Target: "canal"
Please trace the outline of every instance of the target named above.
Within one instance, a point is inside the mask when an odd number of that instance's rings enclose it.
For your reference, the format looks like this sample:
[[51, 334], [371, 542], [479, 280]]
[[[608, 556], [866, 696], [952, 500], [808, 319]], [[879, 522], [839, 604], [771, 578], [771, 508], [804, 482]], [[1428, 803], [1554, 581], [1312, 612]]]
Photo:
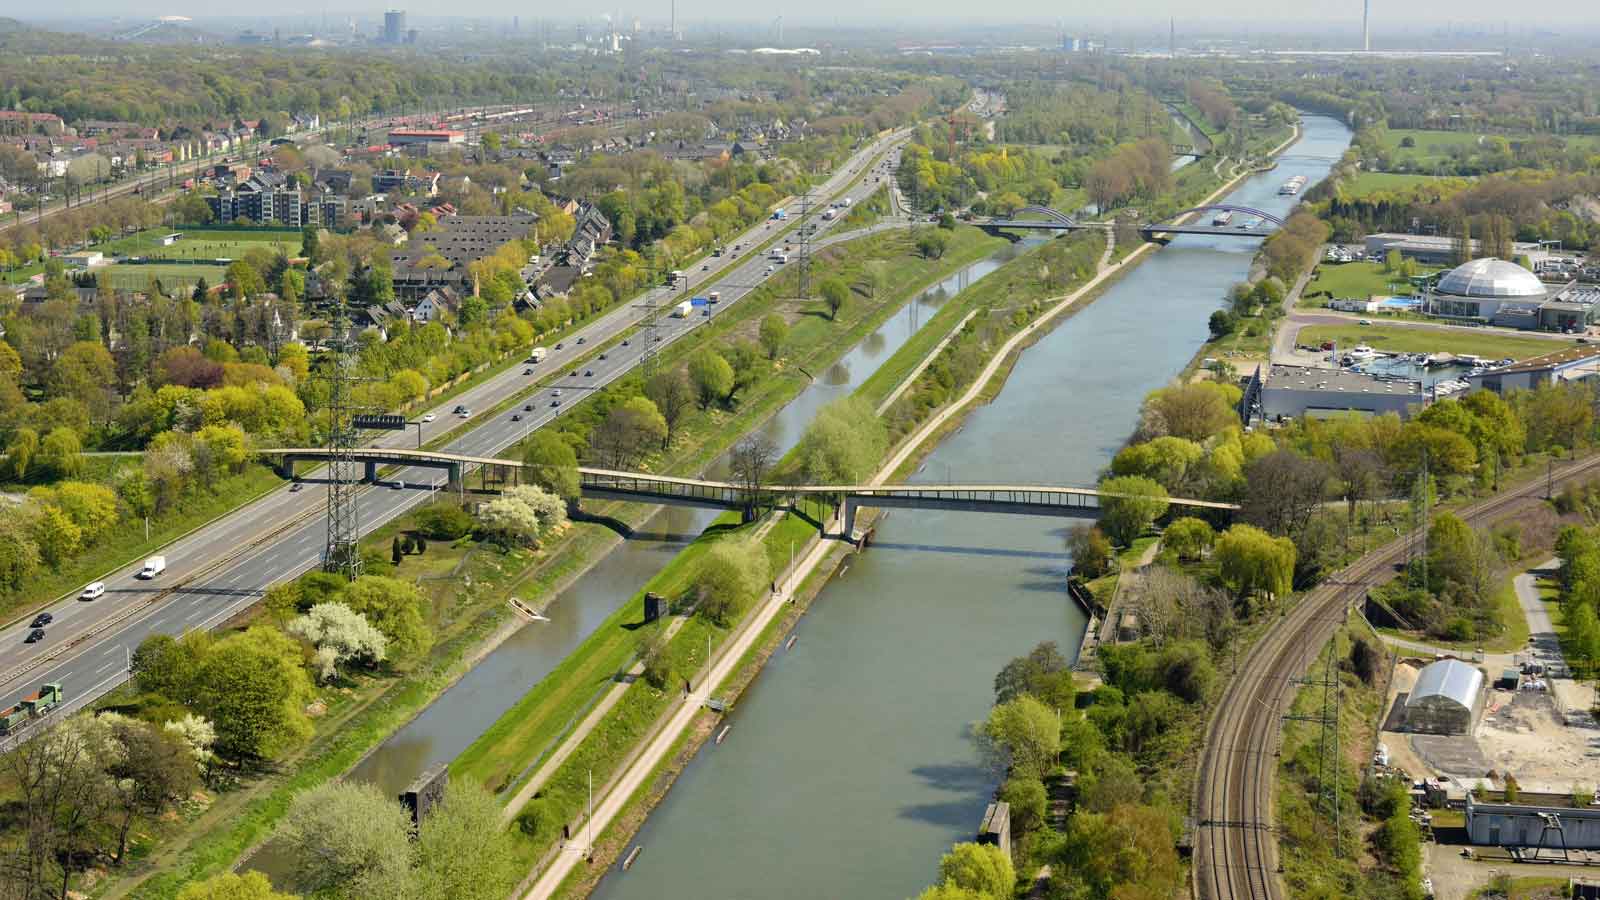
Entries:
[[[346, 778], [377, 785], [385, 794], [396, 795], [432, 764], [452, 760], [584, 641], [610, 615], [637, 592], [720, 513], [710, 510], [663, 507], [628, 539], [619, 544], [545, 608], [550, 622], [529, 624], [511, 635], [425, 710], [356, 766]], [[945, 301], [1043, 238], [1032, 237], [965, 268], [924, 291], [822, 373], [810, 385], [761, 427], [782, 453], [794, 445], [819, 410], [834, 399], [850, 394], [903, 344]], [[243, 867], [264, 872], [280, 883], [293, 862], [269, 841]], [[711, 465], [706, 477], [726, 476], [726, 458]]]
[[[720, 898], [911, 898], [934, 880], [939, 857], [954, 842], [971, 838], [998, 779], [981, 765], [968, 728], [990, 708], [994, 672], [1041, 640], [1053, 640], [1071, 654], [1085, 622], [1065, 593], [1064, 524], [1022, 517], [900, 510], [881, 523], [873, 547], [824, 589], [801, 624], [794, 649], [776, 654], [730, 716], [726, 742], [708, 746], [691, 762], [636, 839], [645, 849], [628, 873], [610, 872], [595, 893], [604, 900]], [[1207, 320], [1231, 284], [1246, 277], [1256, 240], [1183, 237], [1151, 256], [1023, 355], [1000, 394], [931, 455], [915, 479], [1090, 484], [1133, 429], [1142, 397], [1171, 378], [1194, 355], [1207, 333]], [[1307, 117], [1303, 136], [1273, 171], [1253, 177], [1228, 195], [1231, 203], [1281, 214], [1292, 204], [1276, 190], [1292, 174], [1321, 180], [1349, 143], [1349, 130], [1331, 118]]]

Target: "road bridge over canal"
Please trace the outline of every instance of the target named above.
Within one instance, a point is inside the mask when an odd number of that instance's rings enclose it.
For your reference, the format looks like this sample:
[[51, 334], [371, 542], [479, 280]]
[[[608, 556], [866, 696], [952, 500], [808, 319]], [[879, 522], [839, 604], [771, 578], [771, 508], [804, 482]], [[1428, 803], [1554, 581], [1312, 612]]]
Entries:
[[[888, 485], [749, 484], [585, 467], [579, 467], [580, 487], [583, 498], [747, 511], [775, 506], [793, 508], [803, 500], [843, 505], [845, 536], [853, 536], [856, 511], [862, 508], [917, 508], [1059, 517], [1097, 518], [1106, 495], [1094, 488], [1039, 484], [1003, 484], [927, 483]], [[520, 483], [531, 466], [519, 461], [419, 450], [389, 449], [357, 449], [350, 457], [364, 468], [361, 481], [376, 481], [379, 466], [407, 466], [441, 470], [447, 474], [449, 490], [465, 491], [468, 471], [479, 471], [482, 489], [489, 492]], [[292, 478], [296, 462], [329, 462], [332, 452], [322, 448], [277, 448], [259, 451], [265, 456], [278, 458], [280, 474]], [[1233, 514], [1238, 505], [1193, 499], [1170, 498], [1169, 505], [1198, 514]], [[427, 483], [411, 486], [426, 489]]]

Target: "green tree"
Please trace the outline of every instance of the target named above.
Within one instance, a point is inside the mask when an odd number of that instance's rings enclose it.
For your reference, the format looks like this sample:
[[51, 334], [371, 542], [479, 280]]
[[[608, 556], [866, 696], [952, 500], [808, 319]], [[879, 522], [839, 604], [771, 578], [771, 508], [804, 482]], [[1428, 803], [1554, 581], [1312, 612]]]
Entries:
[[1285, 537], [1274, 537], [1254, 526], [1240, 523], [1232, 526], [1217, 539], [1213, 555], [1222, 582], [1238, 597], [1247, 597], [1260, 592], [1277, 598], [1291, 591], [1296, 555], [1294, 543]]
[[296, 900], [295, 895], [275, 891], [266, 876], [256, 870], [243, 873], [225, 872], [197, 882], [192, 882], [179, 891], [176, 900]]
[[14, 432], [6, 450], [6, 461], [16, 481], [26, 481], [38, 452], [40, 443], [38, 433], [31, 428], [21, 427]]
[[506, 895], [504, 885], [522, 874], [515, 871], [515, 848], [509, 833], [501, 824], [502, 805], [492, 795], [470, 780], [452, 779], [446, 788], [443, 801], [421, 824], [413, 852], [410, 880], [417, 896], [431, 900], [499, 900]]
[[1101, 510], [1100, 526], [1113, 541], [1124, 546], [1129, 545], [1154, 524], [1156, 520], [1166, 513], [1169, 504], [1167, 490], [1152, 479], [1142, 476], [1123, 476], [1104, 479], [1099, 486]]
[[1113, 547], [1103, 531], [1097, 526], [1079, 522], [1068, 529], [1066, 544], [1073, 561], [1073, 571], [1082, 577], [1091, 579], [1100, 577], [1111, 572], [1114, 559]]
[[225, 279], [235, 299], [242, 299], [266, 292], [265, 282], [259, 271], [248, 262], [238, 258], [228, 265], [225, 274]]
[[1076, 691], [1071, 670], [1054, 641], [1045, 641], [1036, 646], [1028, 655], [1012, 659], [996, 676], [994, 684], [996, 703], [1003, 704], [1025, 695], [1030, 695], [1055, 710], [1073, 709]]
[[1029, 778], [1014, 777], [1008, 779], [1001, 787], [999, 799], [1009, 805], [1012, 826], [1022, 833], [1035, 831], [1044, 822], [1048, 803], [1047, 792], [1041, 780]]
[[688, 374], [698, 396], [701, 409], [708, 409], [713, 403], [724, 402], [731, 395], [734, 385], [734, 373], [732, 368], [722, 356], [709, 347], [695, 354], [688, 363]]
[[859, 397], [850, 396], [835, 400], [822, 409], [808, 426], [795, 449], [801, 469], [813, 484], [851, 484], [866, 481], [881, 462], [887, 450], [888, 438], [886, 427], [870, 405]]
[[850, 294], [849, 288], [841, 279], [834, 277], [822, 279], [818, 289], [821, 296], [828, 308], [830, 320], [836, 320], [839, 312], [848, 302]]
[[1203, 558], [1212, 547], [1215, 541], [1215, 532], [1209, 523], [1201, 519], [1186, 516], [1173, 520], [1162, 532], [1162, 545], [1176, 554], [1180, 560], [1192, 561]]
[[1060, 719], [1058, 713], [1030, 694], [1025, 693], [993, 707], [988, 718], [979, 729], [987, 753], [998, 768], [1021, 777], [1042, 779], [1056, 764], [1060, 749]]
[[768, 588], [770, 575], [770, 565], [763, 546], [757, 541], [744, 537], [729, 537], [716, 542], [702, 558], [696, 570], [690, 589], [697, 606], [697, 611], [719, 626], [726, 626], [755, 598]]
[[193, 707], [216, 725], [218, 751], [240, 759], [274, 759], [305, 741], [312, 731], [303, 709], [311, 694], [311, 684], [301, 664], [301, 646], [271, 626], [256, 626], [218, 641], [201, 661], [194, 678]]
[[56, 360], [52, 368], [50, 384], [51, 395], [55, 397], [69, 397], [82, 403], [94, 421], [103, 421], [109, 418], [114, 387], [118, 382], [115, 362], [107, 349], [97, 341], [84, 340], [73, 343]]
[[996, 898], [1010, 898], [1016, 890], [1016, 878], [1011, 858], [1000, 848], [990, 844], [958, 843], [940, 860], [940, 882], [973, 891], [982, 896]]
[[677, 368], [660, 370], [645, 383], [644, 394], [655, 404], [668, 426], [669, 436], [675, 432], [683, 415], [694, 402], [695, 390], [684, 370]]
[[343, 602], [353, 611], [362, 615], [387, 638], [389, 655], [393, 659], [409, 659], [425, 651], [431, 643], [431, 636], [423, 617], [425, 598], [414, 585], [388, 576], [365, 575], [350, 584], [343, 594]]
[[54, 428], [43, 438], [36, 460], [54, 477], [59, 479], [73, 477], [79, 474], [83, 468], [82, 446], [77, 433], [69, 426], [59, 426]]
[[580, 494], [580, 482], [576, 452], [570, 444], [551, 429], [542, 429], [533, 433], [523, 448], [523, 462], [532, 469], [525, 470], [529, 483], [537, 485], [571, 503], [576, 503]]
[[329, 893], [342, 897], [410, 897], [410, 818], [399, 804], [370, 784], [345, 781], [326, 783], [296, 795], [280, 827], [279, 837], [294, 864], [293, 885], [307, 894]]
[[781, 353], [789, 331], [789, 326], [783, 315], [776, 313], [771, 313], [762, 319], [760, 326], [760, 341], [769, 359], [776, 360]]

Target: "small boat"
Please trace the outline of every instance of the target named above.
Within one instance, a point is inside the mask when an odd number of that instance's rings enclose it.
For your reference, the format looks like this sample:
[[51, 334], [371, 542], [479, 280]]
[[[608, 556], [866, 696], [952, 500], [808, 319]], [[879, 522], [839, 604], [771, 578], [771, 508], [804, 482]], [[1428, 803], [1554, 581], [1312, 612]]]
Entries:
[[1233, 215], [1232, 211], [1225, 210], [1218, 213], [1213, 217], [1212, 226], [1222, 227], [1227, 225], [1232, 221]]
[[1349, 351], [1348, 357], [1354, 360], [1371, 360], [1377, 357], [1377, 351], [1365, 344], [1361, 344]]
[[1242, 221], [1237, 227], [1243, 230], [1255, 229], [1260, 225], [1262, 220], [1258, 217], [1251, 217]]

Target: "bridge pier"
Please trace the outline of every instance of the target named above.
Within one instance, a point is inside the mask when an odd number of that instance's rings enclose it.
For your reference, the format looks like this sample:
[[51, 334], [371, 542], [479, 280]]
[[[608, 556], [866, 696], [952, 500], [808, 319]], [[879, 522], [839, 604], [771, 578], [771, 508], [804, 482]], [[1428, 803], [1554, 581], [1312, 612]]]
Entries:
[[376, 483], [378, 465], [376, 461], [365, 461], [364, 466], [363, 483]]
[[295, 477], [295, 458], [291, 456], [285, 455], [280, 458], [275, 469], [278, 475], [285, 480], [293, 481]]
[[459, 494], [464, 490], [462, 465], [458, 462], [451, 462], [448, 467], [448, 490]]

